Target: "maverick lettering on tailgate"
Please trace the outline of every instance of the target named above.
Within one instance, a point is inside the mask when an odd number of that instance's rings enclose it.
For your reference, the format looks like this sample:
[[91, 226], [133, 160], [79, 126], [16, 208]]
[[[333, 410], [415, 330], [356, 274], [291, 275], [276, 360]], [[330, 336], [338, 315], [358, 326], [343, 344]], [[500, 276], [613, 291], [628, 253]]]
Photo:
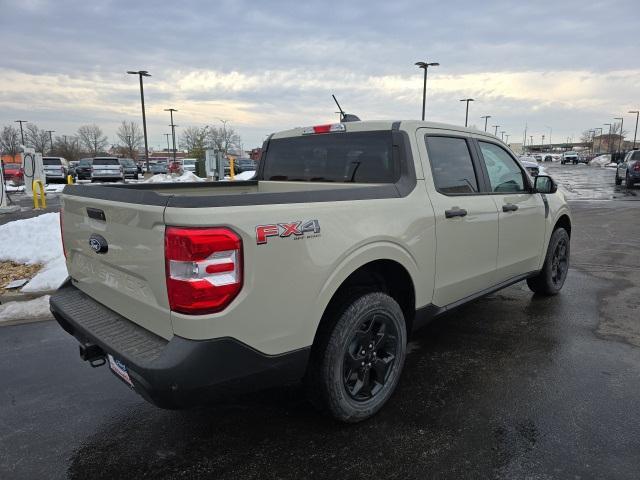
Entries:
[[282, 238], [293, 237], [297, 239], [300, 238], [312, 238], [320, 233], [320, 226], [318, 220], [310, 220], [308, 221], [298, 221], [283, 223], [260, 225], [256, 226], [256, 240], [258, 245], [266, 244], [269, 237], [273, 237], [277, 236]]

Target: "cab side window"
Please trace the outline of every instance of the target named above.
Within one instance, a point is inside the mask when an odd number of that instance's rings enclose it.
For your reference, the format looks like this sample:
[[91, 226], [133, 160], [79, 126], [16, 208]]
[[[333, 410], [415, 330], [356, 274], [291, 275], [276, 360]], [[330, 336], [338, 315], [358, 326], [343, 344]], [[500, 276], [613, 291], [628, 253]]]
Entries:
[[483, 158], [484, 163], [488, 174], [492, 192], [501, 193], [518, 193], [527, 191], [524, 173], [513, 158], [500, 146], [490, 143], [480, 141], [479, 143]]
[[427, 150], [437, 192], [447, 195], [478, 193], [478, 182], [467, 142], [464, 138], [439, 136], [425, 136]]

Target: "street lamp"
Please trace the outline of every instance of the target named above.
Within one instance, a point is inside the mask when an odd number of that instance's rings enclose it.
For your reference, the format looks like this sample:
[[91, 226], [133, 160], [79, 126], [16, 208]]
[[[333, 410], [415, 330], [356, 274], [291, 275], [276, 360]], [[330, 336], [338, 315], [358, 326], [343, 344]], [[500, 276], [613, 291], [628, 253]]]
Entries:
[[543, 147], [544, 143], [545, 136], [543, 133], [541, 136], [541, 144]]
[[164, 133], [166, 134], [162, 134], [166, 137], [167, 145], [167, 155], [169, 155], [170, 151], [169, 137], [171, 136], [171, 133]]
[[623, 134], [623, 121], [624, 121], [623, 117], [615, 117], [614, 120], [619, 120], [621, 121], [620, 132], [620, 139], [617, 152], [620, 152], [621, 150], [621, 146]]
[[468, 124], [468, 120], [469, 102], [471, 102], [475, 100], [471, 98], [470, 98], [465, 98], [467, 99], [463, 99], [459, 100], [462, 102], [466, 102], [466, 107], [465, 122], [465, 126], [466, 128]]
[[426, 94], [427, 76], [428, 67], [433, 67], [441, 65], [435, 61], [430, 63], [426, 62], [416, 62], [415, 65], [424, 70], [423, 91], [422, 114], [422, 121], [426, 120], [425, 119]]
[[177, 112], [179, 110], [172, 108], [168, 108], [170, 109], [164, 109], [164, 111], [168, 111], [170, 112], [171, 120], [171, 124], [169, 125], [172, 129], [173, 154], [174, 162], [176, 161], [176, 152], [175, 131], [175, 127], [178, 126], [174, 124], [173, 119], [173, 112]]
[[508, 146], [509, 137], [510, 135], [508, 134], [503, 135], [505, 136], [505, 142]]
[[45, 131], [49, 133], [50, 141], [51, 153], [53, 150], [53, 146], [52, 133], [56, 132], [52, 130], [50, 130]]
[[485, 123], [484, 130], [486, 133], [487, 129], [487, 122], [490, 117], [491, 119], [491, 116], [489, 115], [487, 115], [479, 117], [485, 119]]
[[505, 131], [501, 131], [501, 140], [504, 140], [504, 134], [507, 132]]
[[23, 145], [25, 144], [24, 140], [23, 127], [23, 123], [27, 123], [27, 121], [23, 120], [16, 120], [15, 123], [19, 123], [20, 125], [20, 129], [22, 144]]
[[635, 113], [636, 115], [636, 124], [635, 128], [633, 145], [633, 149], [635, 149], [637, 132], [638, 128], [638, 119], [640, 115], [640, 111], [636, 110], [634, 111], [630, 111], [627, 113]]
[[140, 90], [142, 111], [143, 127], [144, 138], [145, 146], [145, 158], [146, 168], [148, 172], [149, 170], [148, 143], [147, 135], [145, 107], [144, 98], [143, 81], [143, 77], [148, 77], [152, 76], [147, 72], [149, 71], [142, 70], [138, 71], [127, 71], [127, 74], [138, 75], [139, 77]]
[[494, 136], [498, 137], [497, 136], [498, 127], [499, 129], [500, 125], [499, 125], [493, 125], [491, 126], [495, 128]]
[[611, 154], [611, 130], [612, 124], [608, 123], [606, 123], [602, 125], [604, 125], [609, 127], [609, 132], [607, 141], [608, 153]]
[[544, 127], [549, 129], [549, 135], [548, 139], [550, 147], [551, 147], [552, 141], [552, 127], [550, 126], [546, 126]]

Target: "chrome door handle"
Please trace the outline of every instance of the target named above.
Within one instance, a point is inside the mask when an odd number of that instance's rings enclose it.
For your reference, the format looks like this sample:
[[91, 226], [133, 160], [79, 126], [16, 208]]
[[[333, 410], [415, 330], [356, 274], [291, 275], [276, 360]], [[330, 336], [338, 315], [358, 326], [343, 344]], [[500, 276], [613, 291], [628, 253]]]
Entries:
[[467, 210], [458, 208], [459, 207], [453, 207], [455, 208], [449, 210], [445, 210], [445, 218], [463, 217], [467, 215]]
[[503, 204], [502, 210], [503, 208], [503, 212], [517, 211], [518, 210], [518, 206], [514, 204], [509, 203], [504, 205]]

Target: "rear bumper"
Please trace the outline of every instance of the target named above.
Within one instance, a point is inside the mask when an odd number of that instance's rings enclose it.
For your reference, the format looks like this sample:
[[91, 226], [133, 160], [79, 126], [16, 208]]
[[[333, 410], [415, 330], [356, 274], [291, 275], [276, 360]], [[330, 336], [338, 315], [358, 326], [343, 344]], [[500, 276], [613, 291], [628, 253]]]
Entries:
[[165, 408], [179, 408], [198, 404], [232, 394], [293, 382], [302, 378], [305, 372], [310, 349], [308, 348], [273, 356], [263, 354], [232, 338], [221, 338], [197, 341], [175, 336], [168, 341], [137, 325], [97, 302], [68, 282], [50, 298], [50, 306], [52, 313], [63, 329], [72, 335], [83, 345], [95, 345], [125, 364], [136, 392], [155, 405]]

